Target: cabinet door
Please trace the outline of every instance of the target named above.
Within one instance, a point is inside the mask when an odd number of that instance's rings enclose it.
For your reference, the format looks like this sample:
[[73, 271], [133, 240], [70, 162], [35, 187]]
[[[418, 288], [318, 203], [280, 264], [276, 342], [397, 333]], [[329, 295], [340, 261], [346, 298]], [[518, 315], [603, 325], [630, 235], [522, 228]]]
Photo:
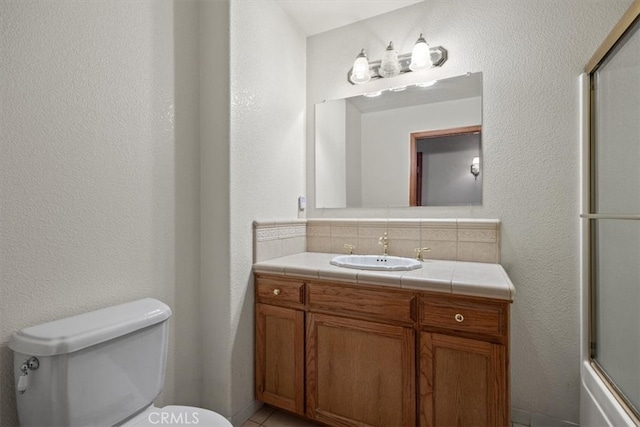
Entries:
[[415, 331], [410, 328], [320, 314], [308, 313], [307, 318], [306, 364], [307, 368], [307, 416], [322, 422], [338, 426], [414, 426], [416, 414], [415, 405]]
[[293, 309], [262, 304], [256, 304], [256, 395], [259, 400], [298, 414], [304, 415], [304, 312]]
[[420, 427], [448, 426], [507, 426], [509, 419], [506, 356], [505, 346], [486, 342], [432, 333], [422, 332], [420, 336], [420, 384], [419, 389]]

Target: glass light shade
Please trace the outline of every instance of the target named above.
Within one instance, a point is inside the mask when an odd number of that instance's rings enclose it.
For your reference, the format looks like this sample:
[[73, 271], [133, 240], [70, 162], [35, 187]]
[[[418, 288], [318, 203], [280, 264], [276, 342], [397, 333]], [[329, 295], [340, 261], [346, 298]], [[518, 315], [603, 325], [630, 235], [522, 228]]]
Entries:
[[380, 67], [378, 71], [381, 77], [387, 78], [397, 76], [400, 72], [400, 65], [398, 61], [398, 54], [394, 49], [391, 41], [384, 53], [382, 58]]
[[433, 65], [432, 63], [429, 46], [426, 41], [420, 33], [420, 36], [413, 48], [412, 52], [411, 61], [409, 67], [412, 71], [416, 71], [424, 69], [429, 68]]
[[355, 84], [360, 84], [367, 83], [370, 79], [369, 63], [363, 48], [362, 50], [355, 60], [350, 77], [351, 82]]
[[471, 174], [477, 179], [477, 178], [480, 173], [479, 161], [479, 157], [474, 157], [472, 161], [472, 163], [470, 169]]

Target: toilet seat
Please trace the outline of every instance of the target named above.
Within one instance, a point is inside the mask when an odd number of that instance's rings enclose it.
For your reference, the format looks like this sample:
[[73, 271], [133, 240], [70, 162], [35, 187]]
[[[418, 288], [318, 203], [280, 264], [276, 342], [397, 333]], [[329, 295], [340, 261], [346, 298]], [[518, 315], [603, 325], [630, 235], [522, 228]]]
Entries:
[[218, 413], [202, 408], [187, 406], [172, 405], [161, 408], [151, 406], [136, 416], [119, 427], [220, 427], [232, 427], [232, 425], [228, 420]]

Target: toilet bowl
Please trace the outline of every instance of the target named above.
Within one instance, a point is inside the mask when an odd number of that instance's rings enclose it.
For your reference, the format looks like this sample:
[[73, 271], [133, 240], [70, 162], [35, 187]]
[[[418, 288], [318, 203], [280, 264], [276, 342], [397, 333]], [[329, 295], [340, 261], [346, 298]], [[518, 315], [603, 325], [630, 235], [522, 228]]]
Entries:
[[21, 426], [63, 426], [76, 427], [99, 426], [186, 426], [231, 427], [231, 423], [221, 415], [207, 409], [185, 406], [154, 407], [153, 402], [162, 391], [167, 357], [168, 337], [168, 320], [171, 315], [170, 308], [158, 300], [147, 298], [23, 329], [14, 333], [10, 338], [9, 346], [14, 352], [14, 373], [18, 414]]

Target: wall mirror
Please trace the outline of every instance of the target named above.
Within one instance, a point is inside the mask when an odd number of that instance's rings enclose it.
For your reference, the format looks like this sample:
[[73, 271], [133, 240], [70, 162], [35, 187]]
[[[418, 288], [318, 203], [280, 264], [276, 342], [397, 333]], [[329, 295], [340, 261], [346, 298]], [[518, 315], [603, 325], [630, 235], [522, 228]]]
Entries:
[[317, 208], [354, 208], [477, 205], [482, 204], [482, 151], [481, 147], [482, 119], [482, 73], [478, 72], [376, 93], [322, 102], [315, 105], [315, 183]]

